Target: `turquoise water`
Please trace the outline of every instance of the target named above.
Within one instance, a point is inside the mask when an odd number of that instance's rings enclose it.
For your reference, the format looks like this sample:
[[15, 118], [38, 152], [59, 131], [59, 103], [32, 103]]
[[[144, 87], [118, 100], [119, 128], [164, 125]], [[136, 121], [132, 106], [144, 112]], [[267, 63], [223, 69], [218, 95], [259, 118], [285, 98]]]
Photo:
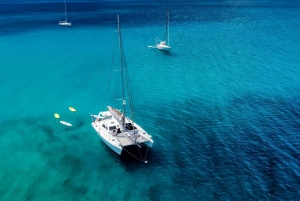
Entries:
[[[81, 2], [68, 3], [68, 13], [73, 28], [58, 27], [57, 22], [63, 19], [63, 3], [44, 3], [0, 4], [0, 69], [0, 98], [1, 106], [0, 127], [0, 160], [0, 200], [197, 200], [297, 200], [300, 193], [300, 152], [299, 121], [300, 97], [300, 56], [300, 3], [295, 1], [250, 1], [210, 2], [193, 2], [148, 3], [140, 2], [105, 2], [101, 3]], [[124, 46], [135, 106], [137, 122], [152, 135], [155, 143], [148, 157], [149, 164], [144, 164], [127, 156], [119, 157], [107, 148], [91, 127], [90, 115], [105, 109], [104, 96], [116, 40], [116, 13], [120, 13]], [[171, 53], [166, 53], [147, 47], [155, 44], [155, 37], [163, 37], [165, 28], [165, 9], [170, 8], [170, 33]], [[62, 119], [73, 124], [71, 128], [62, 126], [54, 117], [54, 113], [59, 113]], [[77, 114], [68, 110], [69, 105], [76, 108]]]

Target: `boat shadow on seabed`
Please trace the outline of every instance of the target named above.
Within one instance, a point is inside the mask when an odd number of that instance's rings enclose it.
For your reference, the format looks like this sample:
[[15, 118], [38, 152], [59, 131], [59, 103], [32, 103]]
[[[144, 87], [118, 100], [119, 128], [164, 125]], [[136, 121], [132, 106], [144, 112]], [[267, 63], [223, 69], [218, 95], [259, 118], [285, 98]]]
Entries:
[[133, 146], [129, 146], [125, 147], [125, 149], [123, 148], [121, 155], [119, 155], [107, 147], [107, 151], [109, 151], [111, 155], [115, 155], [114, 156], [119, 158], [122, 162], [123, 163], [127, 165], [129, 164], [143, 163], [148, 163], [148, 159], [150, 159], [152, 154], [151, 152], [152, 152], [151, 148], [149, 148], [145, 145], [142, 145], [140, 149], [137, 145], [131, 145]]

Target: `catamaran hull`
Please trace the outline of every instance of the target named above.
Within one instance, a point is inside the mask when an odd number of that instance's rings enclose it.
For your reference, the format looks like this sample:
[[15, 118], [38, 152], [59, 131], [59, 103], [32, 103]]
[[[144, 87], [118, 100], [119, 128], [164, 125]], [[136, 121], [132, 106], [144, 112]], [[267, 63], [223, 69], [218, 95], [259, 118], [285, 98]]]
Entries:
[[153, 142], [154, 141], [150, 142], [152, 141], [148, 141], [143, 143], [150, 148], [152, 148]]
[[[110, 141], [108, 141], [105, 137], [101, 135], [102, 134], [95, 129], [97, 128], [94, 128], [97, 133], [103, 142], [111, 149], [119, 155], [123, 154], [122, 153], [122, 149], [123, 150], [121, 146], [116, 146], [110, 143]], [[150, 148], [152, 148], [153, 144], [153, 141], [149, 141], [142, 143], [144, 144]], [[137, 146], [135, 145], [129, 145], [132, 146]]]
[[121, 155], [122, 151], [122, 147], [118, 146], [116, 146], [110, 143], [106, 138], [102, 136], [100, 132], [97, 132], [98, 131], [94, 128], [95, 130], [104, 143], [111, 149], [119, 155]]
[[[123, 154], [122, 153], [122, 149], [123, 150], [121, 147], [117, 146], [116, 146], [112, 144], [108, 141], [100, 134], [98, 134], [100, 133], [96, 131], [99, 136], [106, 145], [115, 152], [119, 155]], [[150, 148], [152, 148], [153, 144], [153, 142], [149, 141], [142, 143], [144, 144]], [[137, 146], [135, 145], [129, 145], [132, 146]]]

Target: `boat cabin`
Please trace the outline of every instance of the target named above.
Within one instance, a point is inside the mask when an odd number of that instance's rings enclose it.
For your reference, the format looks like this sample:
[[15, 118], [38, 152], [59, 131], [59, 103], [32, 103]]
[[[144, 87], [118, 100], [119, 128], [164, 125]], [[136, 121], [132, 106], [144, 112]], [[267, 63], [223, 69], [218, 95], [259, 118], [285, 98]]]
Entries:
[[125, 126], [126, 129], [129, 130], [138, 129], [136, 127], [131, 124], [133, 123], [126, 123]]

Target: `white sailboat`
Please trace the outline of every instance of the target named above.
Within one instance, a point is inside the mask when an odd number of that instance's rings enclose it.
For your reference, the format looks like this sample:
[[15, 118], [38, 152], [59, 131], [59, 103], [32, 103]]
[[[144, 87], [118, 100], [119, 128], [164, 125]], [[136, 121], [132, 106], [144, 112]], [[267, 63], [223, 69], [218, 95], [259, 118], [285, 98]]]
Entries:
[[[119, 39], [120, 61], [120, 67], [121, 77], [114, 80], [117, 82], [122, 83], [120, 87], [121, 95], [122, 97], [119, 101], [120, 105], [122, 105], [122, 110], [117, 109], [107, 105], [107, 111], [102, 111], [97, 115], [92, 115], [92, 126], [105, 144], [115, 152], [120, 155], [125, 151], [134, 157], [142, 161], [143, 162], [147, 163], [146, 158], [149, 148], [152, 148], [153, 142], [152, 136], [148, 134], [145, 130], [134, 121], [133, 105], [131, 92], [126, 61], [123, 49], [120, 26], [119, 21], [119, 16], [117, 16], [118, 22], [118, 35]], [[129, 152], [127, 148], [135, 146], [139, 149], [140, 156], [138, 157]], [[141, 151], [142, 148], [146, 148], [146, 152], [145, 156], [142, 156]], [[127, 113], [126, 105], [128, 108], [129, 106], [129, 111], [130, 119]], [[127, 104], [127, 99], [129, 103], [128, 107]]]
[[67, 19], [66, 2], [66, 0], [64, 0], [65, 10], [65, 21], [59, 21], [59, 25], [62, 26], [69, 26], [70, 27], [71, 26], [71, 22], [68, 22]]
[[156, 37], [156, 48], [163, 51], [170, 51], [171, 47], [170, 48], [169, 33], [169, 10], [167, 10], [166, 19], [166, 33], [165, 40], [161, 41], [159, 41]]

